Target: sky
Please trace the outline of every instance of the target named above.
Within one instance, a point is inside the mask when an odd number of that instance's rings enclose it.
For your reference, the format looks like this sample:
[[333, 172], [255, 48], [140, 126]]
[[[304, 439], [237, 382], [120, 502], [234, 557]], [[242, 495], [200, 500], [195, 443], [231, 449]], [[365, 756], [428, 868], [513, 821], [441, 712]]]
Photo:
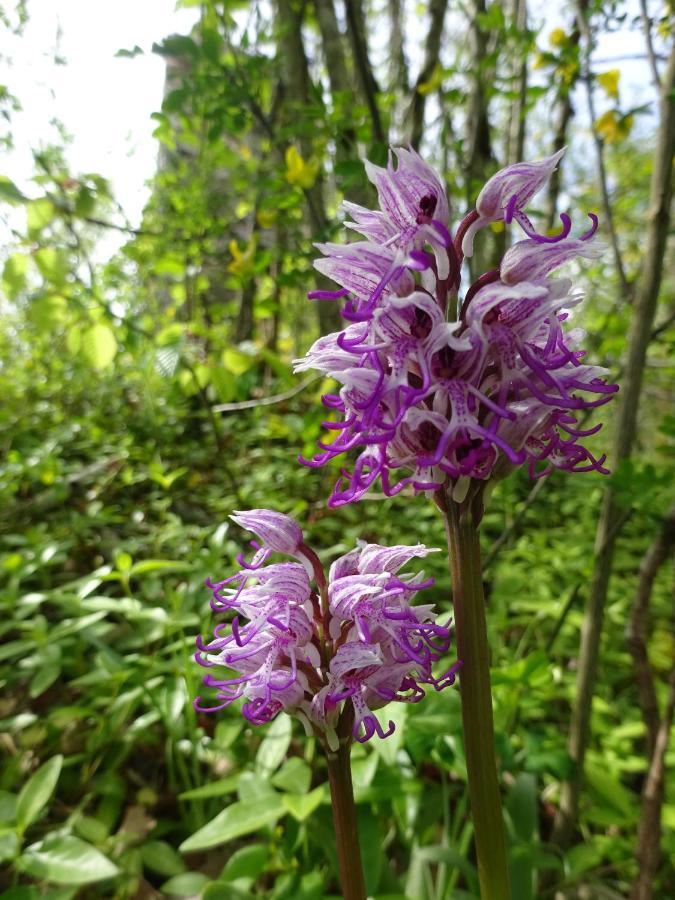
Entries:
[[[62, 142], [52, 122], [58, 118], [72, 138], [66, 153], [72, 172], [99, 172], [111, 181], [114, 195], [133, 224], [138, 224], [148, 193], [146, 183], [156, 171], [157, 145], [151, 135], [156, 123], [149, 116], [161, 106], [164, 77], [164, 59], [150, 51], [153, 43], [172, 33], [187, 33], [197, 17], [196, 8], [175, 10], [176, 0], [28, 0], [29, 21], [21, 37], [4, 40], [0, 55], [0, 79], [19, 99], [23, 108], [11, 118], [15, 147], [0, 163], [0, 171], [29, 193], [33, 165], [31, 149], [51, 141]], [[652, 100], [644, 60], [614, 59], [636, 53], [636, 39], [643, 48], [641, 34], [618, 32], [604, 36], [596, 54], [598, 71], [618, 66], [622, 69], [621, 95], [631, 105]], [[536, 25], [546, 18], [539, 44], [546, 47], [546, 35], [561, 22], [560, 9], [541, 0], [532, 0], [531, 8]], [[116, 51], [139, 46], [144, 52], [132, 59], [115, 57]], [[639, 11], [637, 0], [629, 0], [628, 5]], [[585, 105], [580, 97], [579, 109], [583, 116]]]
[[[161, 106], [165, 67], [163, 58], [151, 52], [152, 44], [172, 33], [187, 33], [198, 15], [195, 9], [176, 10], [174, 0], [28, 0], [29, 20], [21, 37], [3, 41], [0, 78], [19, 99], [23, 110], [13, 115], [12, 125], [15, 147], [0, 163], [0, 171], [30, 192], [29, 180], [34, 168], [30, 149], [52, 141], [61, 142], [51, 121], [58, 118], [73, 139], [66, 153], [72, 172], [97, 172], [111, 180], [114, 194], [132, 222], [138, 222], [149, 191], [143, 185], [154, 174], [158, 147], [151, 134], [157, 124], [149, 116]], [[132, 59], [115, 57], [116, 51], [138, 46], [145, 52]]]

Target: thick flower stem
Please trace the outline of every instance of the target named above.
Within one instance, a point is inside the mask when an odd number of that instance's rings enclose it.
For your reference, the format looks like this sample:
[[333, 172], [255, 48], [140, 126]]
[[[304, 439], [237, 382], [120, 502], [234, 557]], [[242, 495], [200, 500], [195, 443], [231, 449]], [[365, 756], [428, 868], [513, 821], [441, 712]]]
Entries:
[[328, 772], [330, 785], [337, 852], [343, 896], [345, 900], [366, 900], [366, 892], [358, 836], [357, 822], [350, 766], [350, 740], [342, 738], [336, 751], [326, 748]]
[[482, 579], [478, 528], [469, 503], [460, 505], [448, 497], [442, 504], [446, 524], [453, 586], [454, 619], [458, 658], [462, 661], [460, 683], [464, 739], [470, 799], [482, 900], [510, 900], [510, 889], [506, 844], [494, 745], [494, 730], [489, 668], [489, 651]]

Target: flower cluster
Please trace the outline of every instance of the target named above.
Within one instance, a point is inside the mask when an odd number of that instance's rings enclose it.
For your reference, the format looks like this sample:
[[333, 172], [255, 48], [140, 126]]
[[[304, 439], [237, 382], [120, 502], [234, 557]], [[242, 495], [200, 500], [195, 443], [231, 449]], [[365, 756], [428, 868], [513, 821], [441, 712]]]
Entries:
[[[272, 720], [282, 709], [302, 719], [308, 732], [322, 735], [335, 748], [337, 722], [344, 710], [353, 718], [352, 735], [362, 743], [376, 734], [385, 738], [395, 730], [391, 721], [385, 731], [373, 711], [392, 701], [417, 702], [424, 696], [423, 684], [439, 690], [453, 682], [458, 663], [439, 677], [431, 669], [450, 646], [450, 629], [438, 624], [430, 605], [411, 605], [416, 593], [433, 583], [422, 575], [398, 574], [408, 561], [431, 553], [424, 545], [387, 547], [364, 543], [333, 562], [327, 579], [316, 554], [304, 543], [301, 529], [290, 517], [264, 509], [234, 515], [232, 519], [261, 537], [261, 542], [253, 542], [255, 553], [250, 563], [239, 557], [240, 571], [220, 582], [207, 584], [213, 592], [211, 606], [215, 612], [233, 612], [231, 620], [217, 625], [212, 639], [206, 643], [198, 637], [196, 661], [213, 671], [204, 676], [204, 685], [216, 689], [216, 704], [204, 707], [198, 697], [194, 707], [201, 712], [218, 711], [243, 697], [242, 714], [255, 726]], [[267, 563], [271, 552], [283, 553], [297, 561]]]
[[[324, 396], [323, 402], [333, 415], [323, 425], [336, 436], [331, 442], [319, 442], [320, 452], [305, 464], [316, 467], [355, 448], [359, 452], [351, 474], [344, 469], [329, 501], [332, 507], [359, 500], [379, 477], [385, 495], [394, 495], [409, 484], [417, 491], [435, 490], [451, 479], [457, 499], [473, 480], [500, 477], [512, 467], [527, 463], [533, 478], [557, 469], [606, 472], [603, 456], [596, 459], [581, 441], [602, 427], [583, 428], [578, 413], [606, 403], [618, 387], [606, 383], [603, 369], [585, 364], [579, 329], [563, 330], [570, 309], [580, 301], [569, 280], [550, 275], [564, 263], [579, 257], [596, 259], [604, 248], [593, 239], [598, 219], [591, 213], [592, 227], [579, 237], [570, 237], [571, 220], [563, 213], [561, 232], [553, 236], [539, 235], [524, 211], [529, 200], [542, 188], [559, 161], [560, 153], [538, 162], [512, 165], [492, 176], [480, 193], [475, 207], [451, 235], [449, 204], [438, 176], [413, 150], [397, 149], [385, 169], [366, 163], [368, 176], [377, 188], [380, 210], [372, 211], [347, 202], [348, 226], [367, 238], [348, 244], [320, 244], [316, 268], [341, 286], [339, 290], [311, 292], [312, 299], [348, 298], [342, 313], [348, 324], [342, 331], [321, 337], [296, 364], [296, 370], [316, 369], [340, 383], [339, 393]], [[518, 223], [527, 237], [508, 248], [498, 269], [483, 274], [469, 287], [456, 311], [463, 258], [472, 255], [475, 235], [481, 228], [498, 221]]]

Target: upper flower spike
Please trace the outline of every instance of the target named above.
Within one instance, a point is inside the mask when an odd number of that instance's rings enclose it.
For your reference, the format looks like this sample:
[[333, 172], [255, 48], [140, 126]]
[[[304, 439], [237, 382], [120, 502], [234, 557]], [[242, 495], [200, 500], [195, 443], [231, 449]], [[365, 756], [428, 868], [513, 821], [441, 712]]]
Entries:
[[[319, 245], [325, 256], [316, 266], [336, 281], [350, 298], [342, 314], [352, 323], [342, 331], [319, 339], [295, 369], [315, 368], [339, 382], [339, 392], [321, 398], [330, 412], [325, 425], [332, 437], [307, 464], [315, 468], [350, 451], [358, 451], [351, 471], [344, 469], [328, 502], [331, 507], [359, 501], [378, 480], [385, 495], [393, 496], [408, 486], [424, 492], [451, 485], [455, 499], [465, 496], [471, 481], [502, 477], [513, 466], [526, 464], [534, 478], [556, 469], [605, 472], [604, 456], [594, 456], [582, 443], [596, 431], [584, 429], [574, 416], [609, 401], [617, 386], [607, 383], [604, 369], [585, 364], [579, 329], [568, 329], [569, 310], [581, 300], [568, 279], [555, 276], [555, 269], [577, 258], [596, 259], [603, 247], [593, 239], [598, 219], [591, 213], [592, 227], [577, 237], [570, 237], [571, 219], [563, 213], [563, 231], [553, 236], [537, 234], [524, 209], [554, 170], [561, 153], [533, 163], [517, 163], [494, 175], [480, 193], [476, 207], [460, 223], [453, 243], [446, 237], [448, 206], [439, 177], [411, 151], [397, 150], [398, 168], [390, 161], [386, 170], [368, 165], [368, 175], [377, 187], [381, 210], [373, 211], [346, 204], [355, 221], [350, 224], [370, 240], [343, 245]], [[469, 254], [475, 231], [499, 219], [518, 222], [528, 237], [506, 251], [500, 266], [478, 276], [465, 293], [457, 321], [447, 321], [453, 293], [459, 292], [461, 247]]]
[[490, 178], [478, 195], [475, 208], [478, 215], [463, 235], [462, 244], [463, 254], [468, 257], [473, 255], [473, 240], [477, 232], [491, 222], [503, 220], [508, 224], [514, 219], [520, 223], [529, 235], [532, 227], [523, 211], [533, 196], [539, 192], [551, 176], [564, 152], [564, 148], [553, 155], [534, 162], [521, 162], [505, 167]]

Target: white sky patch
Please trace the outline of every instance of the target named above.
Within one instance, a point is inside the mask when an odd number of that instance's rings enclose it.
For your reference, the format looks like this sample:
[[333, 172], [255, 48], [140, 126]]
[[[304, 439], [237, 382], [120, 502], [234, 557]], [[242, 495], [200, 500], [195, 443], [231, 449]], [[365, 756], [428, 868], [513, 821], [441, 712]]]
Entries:
[[[97, 172], [110, 180], [114, 195], [131, 221], [137, 225], [149, 193], [145, 185], [155, 172], [158, 147], [151, 135], [157, 124], [149, 116], [161, 108], [165, 68], [164, 59], [150, 51], [153, 43], [172, 33], [187, 33], [197, 18], [197, 9], [175, 10], [175, 0], [29, 0], [29, 20], [22, 36], [5, 40], [0, 68], [0, 79], [19, 100], [23, 111], [12, 114], [11, 129], [15, 146], [0, 162], [0, 172], [13, 180], [30, 195], [35, 193], [28, 182], [34, 172], [31, 149], [61, 141], [53, 122], [58, 119], [72, 138], [65, 155], [72, 172]], [[145, 52], [132, 59], [115, 57], [116, 51], [138, 46]]]

